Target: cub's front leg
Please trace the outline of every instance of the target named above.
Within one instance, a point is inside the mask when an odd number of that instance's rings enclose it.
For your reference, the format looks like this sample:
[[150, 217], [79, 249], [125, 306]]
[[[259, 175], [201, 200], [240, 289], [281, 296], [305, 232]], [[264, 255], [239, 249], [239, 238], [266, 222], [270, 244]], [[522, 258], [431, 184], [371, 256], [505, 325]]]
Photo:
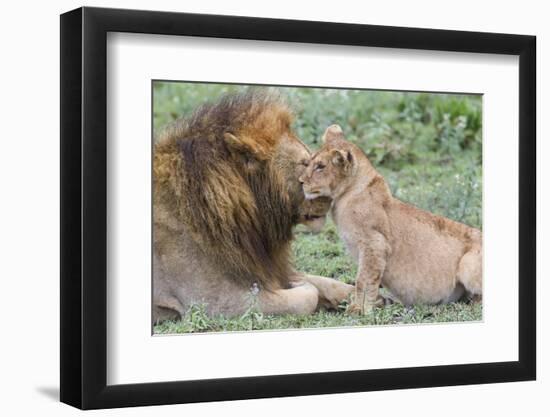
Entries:
[[358, 260], [358, 271], [356, 279], [355, 295], [353, 300], [348, 309], [348, 313], [366, 313], [370, 311], [375, 307], [384, 306], [384, 300], [379, 293], [379, 289], [381, 281], [386, 265], [387, 258], [389, 251], [389, 246], [384, 236], [378, 232], [375, 232], [357, 244]]

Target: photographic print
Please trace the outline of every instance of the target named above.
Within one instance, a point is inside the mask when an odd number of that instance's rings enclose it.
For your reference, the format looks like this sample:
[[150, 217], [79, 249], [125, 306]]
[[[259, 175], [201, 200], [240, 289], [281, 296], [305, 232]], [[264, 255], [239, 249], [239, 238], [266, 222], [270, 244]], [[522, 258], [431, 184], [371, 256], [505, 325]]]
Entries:
[[481, 321], [482, 317], [482, 95], [467, 94], [225, 84], [154, 80], [152, 84], [153, 120], [153, 306], [153, 334], [172, 334]]
[[[535, 380], [536, 372], [536, 37], [526, 35], [245, 17], [83, 7], [62, 14], [60, 32], [61, 101], [60, 204], [60, 401], [82, 409], [236, 400]], [[370, 355], [341, 355], [342, 346], [365, 346]], [[306, 354], [281, 355], [281, 346], [297, 346]]]

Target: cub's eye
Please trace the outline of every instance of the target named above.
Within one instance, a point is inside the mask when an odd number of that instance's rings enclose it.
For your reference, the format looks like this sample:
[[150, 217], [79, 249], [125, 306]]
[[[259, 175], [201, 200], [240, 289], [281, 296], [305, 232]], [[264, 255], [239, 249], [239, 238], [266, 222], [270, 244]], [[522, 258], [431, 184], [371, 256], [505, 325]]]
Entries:
[[309, 161], [307, 160], [302, 160], [300, 164], [306, 167], [309, 165]]
[[315, 171], [322, 171], [325, 167], [325, 165], [321, 164], [317, 164], [315, 167]]

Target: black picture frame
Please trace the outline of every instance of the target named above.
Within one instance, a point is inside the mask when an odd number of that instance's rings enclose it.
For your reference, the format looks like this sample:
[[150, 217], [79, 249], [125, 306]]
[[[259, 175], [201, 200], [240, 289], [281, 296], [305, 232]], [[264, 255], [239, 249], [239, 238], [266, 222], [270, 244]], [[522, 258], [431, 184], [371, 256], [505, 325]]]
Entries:
[[[536, 103], [536, 40], [535, 36], [286, 20], [163, 12], [92, 8], [84, 7], [61, 15], [61, 307], [61, 393], [61, 401], [79, 408], [87, 409], [291, 396], [532, 380], [536, 378]], [[519, 361], [507, 362], [300, 374], [121, 385], [107, 385], [106, 301], [107, 297], [107, 182], [106, 41], [108, 32], [120, 32], [328, 44], [514, 55], [519, 56], [519, 315]]]

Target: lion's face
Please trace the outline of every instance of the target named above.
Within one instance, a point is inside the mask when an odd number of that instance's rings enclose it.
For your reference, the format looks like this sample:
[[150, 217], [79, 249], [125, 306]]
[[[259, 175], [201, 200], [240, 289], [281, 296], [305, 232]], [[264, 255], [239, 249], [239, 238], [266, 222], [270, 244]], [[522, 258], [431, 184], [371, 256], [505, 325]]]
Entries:
[[285, 177], [290, 198], [295, 202], [298, 208], [297, 218], [299, 223], [305, 225], [310, 231], [317, 232], [324, 226], [327, 214], [330, 208], [331, 200], [328, 198], [311, 201], [304, 198], [304, 194], [299, 179], [305, 173], [311, 155], [308, 149], [299, 139], [292, 135], [286, 135], [280, 142], [279, 149], [275, 158], [275, 162], [279, 169]]
[[306, 146], [296, 137], [290, 133], [285, 135], [280, 142], [276, 153], [274, 157], [274, 163], [278, 171], [284, 174], [289, 193], [292, 199], [299, 199], [304, 197], [299, 182], [299, 178], [304, 172], [311, 155]]

